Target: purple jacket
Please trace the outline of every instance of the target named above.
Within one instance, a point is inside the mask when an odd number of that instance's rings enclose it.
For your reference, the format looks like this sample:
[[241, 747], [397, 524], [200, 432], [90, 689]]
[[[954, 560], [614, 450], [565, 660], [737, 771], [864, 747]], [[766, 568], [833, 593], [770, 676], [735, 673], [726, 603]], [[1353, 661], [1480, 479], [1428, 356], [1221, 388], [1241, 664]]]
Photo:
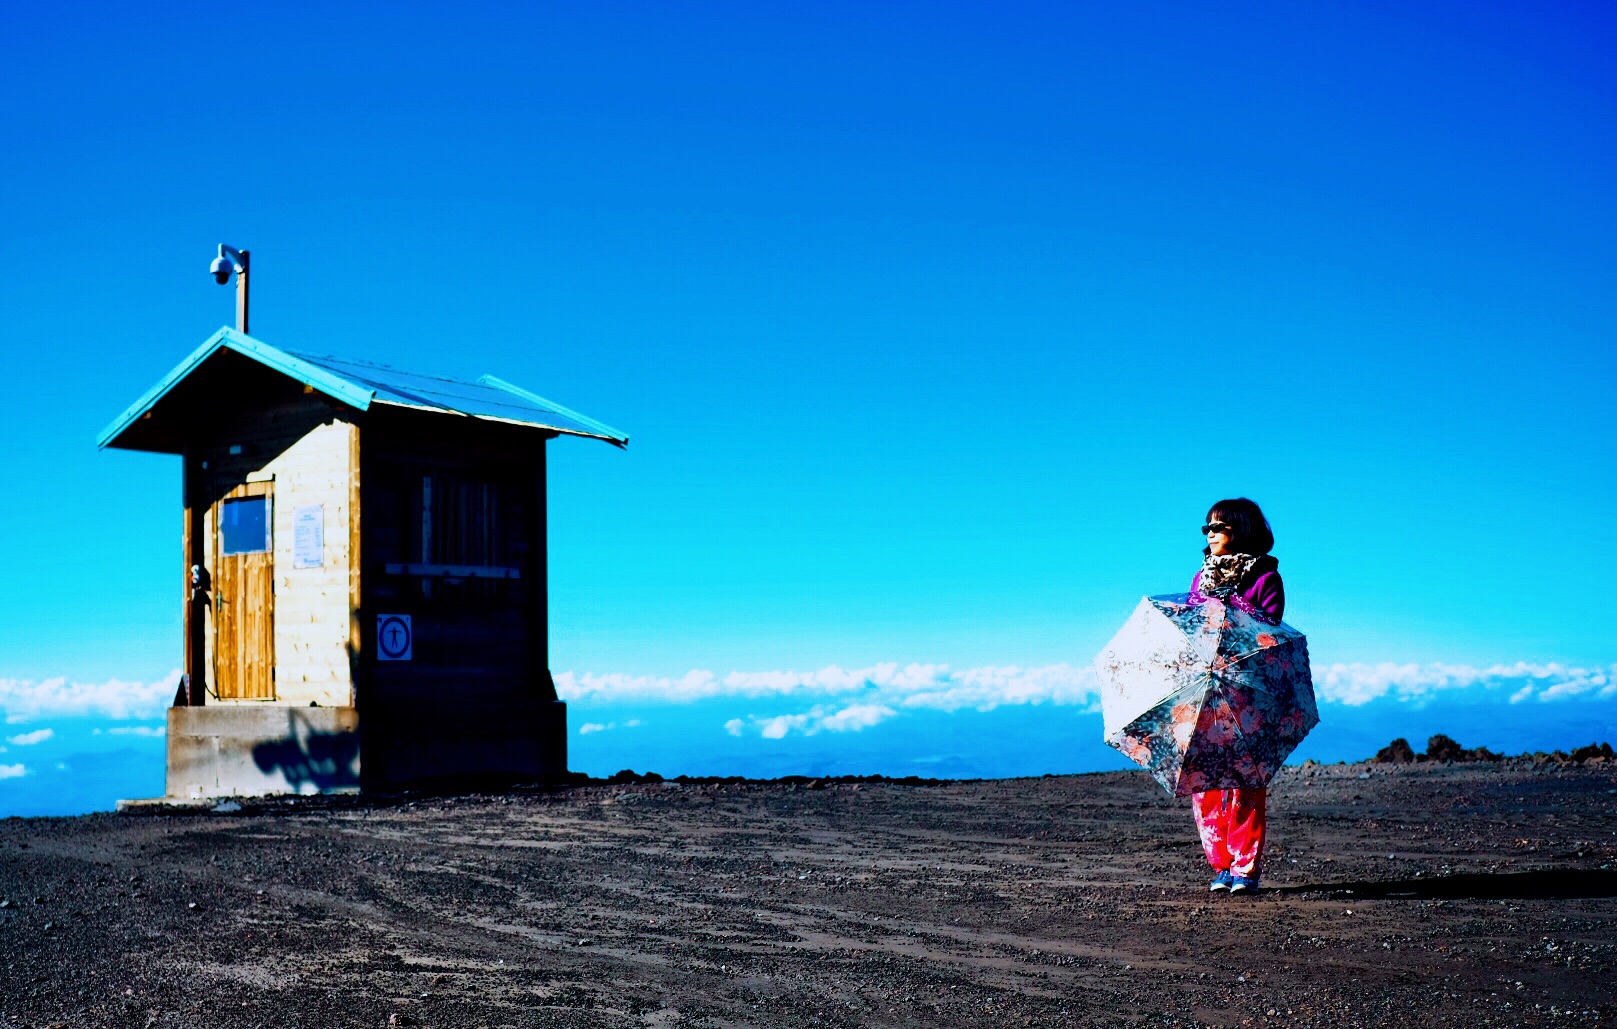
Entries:
[[[1236, 606], [1272, 624], [1278, 624], [1283, 618], [1285, 603], [1284, 586], [1277, 568], [1270, 568], [1230, 597], [1230, 601]], [[1201, 572], [1198, 568], [1191, 585], [1191, 602], [1195, 604], [1205, 603], [1209, 598], [1200, 592]]]

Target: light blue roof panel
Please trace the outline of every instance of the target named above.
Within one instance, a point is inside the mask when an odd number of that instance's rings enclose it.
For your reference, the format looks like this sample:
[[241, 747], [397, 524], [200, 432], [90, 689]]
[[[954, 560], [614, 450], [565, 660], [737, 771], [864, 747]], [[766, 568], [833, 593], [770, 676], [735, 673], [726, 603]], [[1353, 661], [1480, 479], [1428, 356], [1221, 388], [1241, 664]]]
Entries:
[[547, 399], [488, 375], [471, 382], [400, 370], [379, 364], [311, 354], [294, 354], [298, 359], [335, 374], [347, 381], [374, 391], [374, 402], [543, 426], [571, 434], [600, 438], [623, 446], [628, 435]]
[[225, 327], [194, 351], [98, 435], [98, 447], [117, 445], [118, 438], [214, 353], [225, 348], [264, 364], [358, 409], [365, 410], [374, 403], [529, 425], [565, 434], [602, 439], [619, 446], [627, 445], [627, 434], [490, 375], [471, 382], [404, 371], [377, 364], [285, 351]]

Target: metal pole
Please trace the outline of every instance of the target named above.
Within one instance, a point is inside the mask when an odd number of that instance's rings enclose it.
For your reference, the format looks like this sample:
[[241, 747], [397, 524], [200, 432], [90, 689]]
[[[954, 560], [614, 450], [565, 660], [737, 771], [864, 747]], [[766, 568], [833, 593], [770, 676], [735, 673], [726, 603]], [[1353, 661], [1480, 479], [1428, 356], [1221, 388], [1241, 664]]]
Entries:
[[249, 314], [249, 283], [250, 251], [242, 250], [240, 254], [240, 265], [237, 275], [237, 308], [236, 323], [237, 331], [245, 335], [249, 334], [248, 318]]

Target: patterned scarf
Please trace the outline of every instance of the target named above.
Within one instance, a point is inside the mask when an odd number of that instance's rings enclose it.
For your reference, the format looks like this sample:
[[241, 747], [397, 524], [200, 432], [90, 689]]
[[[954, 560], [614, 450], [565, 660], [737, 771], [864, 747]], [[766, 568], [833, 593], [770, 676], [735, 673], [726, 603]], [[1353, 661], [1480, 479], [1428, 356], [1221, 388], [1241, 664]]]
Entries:
[[1258, 555], [1237, 553], [1221, 555], [1207, 554], [1202, 567], [1199, 589], [1203, 595], [1220, 599], [1226, 599], [1236, 592], [1261, 559]]

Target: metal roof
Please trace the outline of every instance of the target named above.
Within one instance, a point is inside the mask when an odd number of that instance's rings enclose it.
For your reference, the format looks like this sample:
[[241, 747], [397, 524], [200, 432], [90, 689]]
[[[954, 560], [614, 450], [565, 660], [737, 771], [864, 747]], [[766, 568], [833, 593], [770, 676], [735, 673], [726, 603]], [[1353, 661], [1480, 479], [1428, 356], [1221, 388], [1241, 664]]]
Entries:
[[250, 358], [362, 411], [374, 403], [537, 427], [558, 433], [600, 439], [624, 447], [628, 442], [626, 434], [489, 374], [471, 382], [399, 370], [382, 365], [283, 350], [229, 328], [222, 328], [98, 434], [98, 447], [106, 448], [177, 385], [215, 353], [227, 349]]

